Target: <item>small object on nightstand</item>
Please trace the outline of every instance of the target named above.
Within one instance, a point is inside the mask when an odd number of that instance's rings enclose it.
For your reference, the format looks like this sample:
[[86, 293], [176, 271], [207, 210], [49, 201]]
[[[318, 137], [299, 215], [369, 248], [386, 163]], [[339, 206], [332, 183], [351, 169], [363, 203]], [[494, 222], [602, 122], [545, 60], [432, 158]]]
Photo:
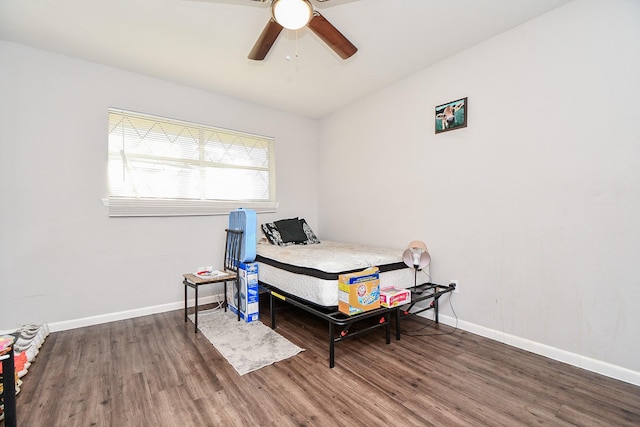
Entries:
[[228, 275], [229, 273], [224, 271], [216, 270], [204, 270], [193, 273], [196, 276], [203, 279], [215, 278], [219, 278]]
[[387, 287], [380, 290], [380, 305], [384, 307], [390, 308], [399, 306], [407, 304], [411, 302], [411, 292], [407, 289], [400, 289], [393, 287]]

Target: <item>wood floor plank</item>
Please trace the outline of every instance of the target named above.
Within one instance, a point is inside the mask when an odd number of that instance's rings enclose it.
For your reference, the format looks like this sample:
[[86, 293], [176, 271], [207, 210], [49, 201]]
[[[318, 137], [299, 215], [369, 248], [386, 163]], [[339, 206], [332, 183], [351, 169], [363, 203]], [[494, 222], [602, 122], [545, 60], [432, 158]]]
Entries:
[[[385, 344], [384, 331], [379, 329], [336, 344], [336, 368], [328, 368], [328, 324], [296, 308], [278, 312], [276, 331], [306, 350], [293, 357], [241, 377], [202, 334], [194, 334], [192, 322], [184, 322], [182, 310], [50, 334], [25, 378], [17, 403], [19, 426], [236, 426], [257, 425], [270, 427], [342, 425], [473, 426], [551, 425], [556, 426], [640, 426], [640, 388], [536, 355], [466, 332], [419, 318], [403, 320], [401, 340]], [[268, 307], [262, 307], [262, 321], [269, 323]]]

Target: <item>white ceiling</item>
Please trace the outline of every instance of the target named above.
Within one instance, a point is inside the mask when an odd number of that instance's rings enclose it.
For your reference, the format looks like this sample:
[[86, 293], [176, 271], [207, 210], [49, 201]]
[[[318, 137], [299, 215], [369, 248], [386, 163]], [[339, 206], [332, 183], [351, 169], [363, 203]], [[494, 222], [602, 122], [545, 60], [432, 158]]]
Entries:
[[311, 0], [312, 4], [360, 50], [347, 61], [341, 59], [307, 28], [296, 32], [284, 30], [264, 61], [249, 61], [247, 55], [270, 17], [269, 3], [244, 0], [0, 0], [0, 39], [88, 60], [218, 93], [312, 118], [320, 118], [376, 90], [570, 1], [560, 0], [333, 0], [322, 3]]

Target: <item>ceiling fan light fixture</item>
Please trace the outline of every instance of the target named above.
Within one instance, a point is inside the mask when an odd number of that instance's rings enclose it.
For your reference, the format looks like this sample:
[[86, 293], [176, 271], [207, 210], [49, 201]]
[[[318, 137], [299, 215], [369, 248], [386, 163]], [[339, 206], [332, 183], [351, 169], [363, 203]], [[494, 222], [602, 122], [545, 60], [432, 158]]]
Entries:
[[313, 14], [313, 8], [308, 0], [273, 0], [272, 5], [272, 15], [275, 21], [285, 28], [292, 30], [297, 30], [307, 25], [311, 19]]

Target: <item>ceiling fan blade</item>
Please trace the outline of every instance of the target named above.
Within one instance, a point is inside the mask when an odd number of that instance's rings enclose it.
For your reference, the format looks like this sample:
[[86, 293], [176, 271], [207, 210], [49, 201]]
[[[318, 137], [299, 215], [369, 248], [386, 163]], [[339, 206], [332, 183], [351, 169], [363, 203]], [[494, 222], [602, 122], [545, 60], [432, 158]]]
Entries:
[[343, 59], [347, 59], [357, 52], [357, 48], [335, 27], [318, 12], [316, 10], [312, 19], [308, 24], [308, 27], [317, 35], [332, 49]]
[[249, 59], [256, 60], [262, 60], [264, 59], [279, 35], [283, 28], [280, 24], [277, 23], [274, 19], [270, 19], [252, 49], [248, 56]]

